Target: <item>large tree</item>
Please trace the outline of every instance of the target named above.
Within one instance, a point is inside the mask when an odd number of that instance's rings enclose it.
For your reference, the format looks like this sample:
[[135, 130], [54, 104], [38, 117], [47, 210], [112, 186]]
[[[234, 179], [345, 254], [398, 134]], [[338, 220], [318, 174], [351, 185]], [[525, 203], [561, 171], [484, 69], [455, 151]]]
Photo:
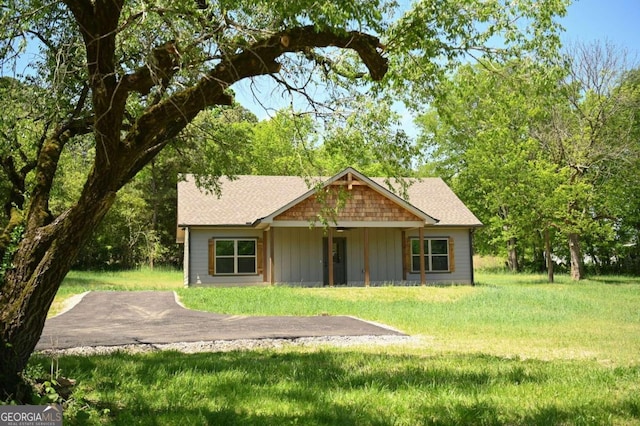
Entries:
[[[604, 190], [613, 180], [617, 184], [627, 185], [625, 169], [633, 168], [639, 155], [637, 135], [637, 91], [630, 81], [629, 69], [633, 66], [626, 51], [619, 49], [611, 43], [577, 43], [566, 48], [565, 57], [567, 74], [559, 85], [559, 101], [550, 108], [550, 115], [545, 123], [539, 123], [534, 132], [548, 158], [567, 174], [563, 183], [566, 197], [563, 214], [559, 215], [559, 225], [568, 237], [571, 275], [574, 280], [585, 278], [584, 253], [584, 240], [589, 238], [599, 240], [612, 240], [617, 219], [616, 215], [622, 211], [614, 204], [626, 204], [619, 199], [611, 203], [611, 194]], [[616, 176], [625, 175], [622, 183]]]
[[[516, 271], [525, 248], [532, 247], [530, 261], [541, 265], [543, 246], [549, 267], [552, 247], [559, 257], [567, 259], [574, 280], [583, 279], [585, 253], [599, 267], [608, 266], [619, 259], [632, 256], [632, 251], [622, 247], [634, 245], [637, 199], [632, 175], [636, 175], [639, 155], [637, 132], [638, 96], [637, 86], [626, 62], [627, 55], [609, 44], [580, 45], [567, 50], [562, 67], [524, 60], [501, 65], [491, 63], [462, 67], [448, 82], [440, 85], [443, 95], [432, 103], [434, 109], [418, 121], [424, 129], [421, 142], [426, 152], [439, 166], [438, 171], [450, 180], [456, 189], [480, 216], [486, 226], [478, 235], [481, 248], [493, 253], [507, 251], [508, 265]], [[553, 234], [560, 237], [552, 244]]]
[[417, 119], [422, 129], [420, 144], [428, 160], [432, 162], [438, 174], [447, 179], [478, 215], [486, 226], [476, 235], [481, 252], [505, 254], [508, 266], [513, 272], [523, 268], [525, 248], [538, 245], [542, 235], [551, 235], [556, 204], [563, 204], [556, 189], [564, 172], [545, 157], [532, 135], [532, 126], [545, 121], [553, 101], [554, 76], [552, 72], [528, 60], [519, 60], [506, 64], [487, 63], [462, 67], [447, 83], [441, 84], [442, 97], [433, 103], [433, 110]]
[[[486, 53], [509, 52], [509, 47], [542, 48], [547, 41], [555, 41], [553, 15], [564, 12], [565, 1], [471, 1], [435, 0], [418, 2], [409, 10], [397, 11], [395, 3], [382, 0], [349, 1], [219, 0], [67, 0], [59, 2], [40, 0], [10, 1], [1, 4], [0, 49], [3, 70], [14, 70], [19, 82], [12, 105], [4, 106], [14, 120], [5, 127], [5, 143], [0, 147], [4, 212], [1, 219], [0, 256], [3, 260], [0, 285], [0, 397], [22, 398], [19, 392], [20, 375], [40, 336], [48, 310], [64, 277], [88, 238], [112, 205], [118, 192], [202, 111], [212, 106], [232, 104], [231, 86], [243, 79], [269, 75], [289, 92], [304, 96], [312, 105], [315, 99], [328, 102], [326, 94], [341, 93], [362, 78], [361, 90], [374, 90], [374, 81], [387, 80], [395, 89], [410, 90], [414, 85], [403, 86], [406, 81], [419, 82], [422, 91], [429, 88], [450, 67], [472, 50]], [[61, 154], [88, 136], [92, 147], [86, 150], [90, 166], [78, 197], [58, 214], [51, 211], [52, 186], [59, 175]], [[333, 89], [325, 91], [308, 91], [310, 81]], [[499, 33], [504, 35], [496, 50], [486, 47]], [[29, 129], [23, 132], [6, 131], [23, 122]], [[213, 163], [215, 173], [226, 173], [225, 165]], [[402, 15], [393, 22], [393, 13]]]

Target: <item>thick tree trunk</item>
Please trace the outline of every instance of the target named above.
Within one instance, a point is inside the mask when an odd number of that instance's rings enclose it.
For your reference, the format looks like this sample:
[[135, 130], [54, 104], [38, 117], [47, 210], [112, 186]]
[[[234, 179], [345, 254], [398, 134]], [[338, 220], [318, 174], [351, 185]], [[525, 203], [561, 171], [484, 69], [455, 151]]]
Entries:
[[[158, 84], [158, 75], [168, 82], [178, 69], [179, 55], [173, 43], [158, 47], [152, 54], [158, 69], [151, 70], [146, 65], [129, 74], [120, 75], [121, 66], [116, 64], [116, 35], [124, 0], [97, 1], [83, 0], [63, 1], [75, 19], [86, 48], [88, 78], [87, 83], [91, 93], [92, 114], [83, 123], [82, 130], [72, 128], [74, 123], [64, 126], [45, 142], [38, 158], [35, 189], [30, 192], [26, 229], [12, 260], [14, 267], [7, 271], [0, 285], [0, 399], [11, 397], [21, 399], [19, 392], [20, 375], [40, 337], [49, 308], [62, 281], [86, 241], [113, 203], [116, 192], [160, 152], [169, 140], [174, 137], [202, 110], [212, 105], [231, 105], [232, 97], [225, 91], [230, 85], [244, 78], [278, 72], [280, 68], [278, 57], [290, 52], [306, 52], [312, 48], [335, 47], [355, 50], [375, 81], [382, 79], [388, 68], [388, 60], [382, 53], [384, 48], [376, 37], [356, 32], [319, 31], [312, 25], [291, 29], [257, 41], [240, 53], [226, 57], [194, 85], [167, 95], [165, 99], [151, 105], [137, 117], [124, 137], [122, 131], [125, 108], [130, 94], [136, 92], [145, 96]], [[93, 167], [78, 204], [54, 219], [48, 207], [51, 186], [57, 171], [59, 157], [67, 140], [87, 130], [94, 132], [96, 148]], [[83, 111], [81, 100], [76, 111]]]
[[580, 280], [585, 278], [584, 263], [581, 250], [580, 244], [580, 240], [579, 235], [575, 233], [571, 233], [569, 236], [570, 262], [571, 270], [571, 276], [572, 280]]
[[83, 197], [80, 203], [61, 215], [51, 224], [27, 230], [13, 258], [14, 268], [7, 271], [1, 288], [0, 303], [3, 307], [0, 313], [0, 399], [10, 398], [26, 403], [20, 376], [42, 333], [48, 311], [63, 279], [70, 269], [82, 246], [111, 206], [115, 197], [115, 192], [102, 191], [103, 197]]

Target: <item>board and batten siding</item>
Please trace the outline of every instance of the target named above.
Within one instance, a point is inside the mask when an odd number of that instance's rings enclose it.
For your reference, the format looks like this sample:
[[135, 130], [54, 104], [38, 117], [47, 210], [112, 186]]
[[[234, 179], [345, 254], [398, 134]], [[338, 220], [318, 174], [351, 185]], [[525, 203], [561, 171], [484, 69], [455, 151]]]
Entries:
[[[472, 278], [470, 237], [470, 232], [468, 228], [452, 228], [426, 227], [424, 234], [424, 238], [449, 238], [454, 240], [454, 248], [455, 272], [427, 272], [426, 277], [427, 284], [431, 283], [436, 284], [472, 284]], [[410, 271], [407, 275], [407, 280], [412, 281], [420, 281], [420, 274], [411, 274]], [[407, 231], [407, 237], [418, 237], [418, 230]]]
[[[326, 236], [320, 228], [305, 229], [301, 228], [275, 228], [275, 282], [307, 286], [321, 286], [323, 282], [323, 240]], [[402, 280], [402, 264], [401, 233], [400, 229], [384, 228], [369, 228], [370, 279], [372, 283], [396, 282]], [[346, 238], [346, 248], [347, 280], [350, 285], [364, 285], [364, 228], [354, 228], [343, 232], [333, 231], [334, 238]]]
[[274, 241], [275, 245], [275, 282], [307, 286], [321, 286], [323, 282], [323, 257], [322, 248], [323, 232], [322, 228], [277, 228], [271, 228], [275, 233]]
[[[369, 252], [370, 284], [374, 285], [402, 281], [402, 261], [401, 230], [396, 228], [368, 228]], [[347, 267], [348, 271], [347, 278], [350, 285], [364, 285], [365, 274], [364, 265], [364, 228], [355, 228], [335, 235], [347, 238]]]

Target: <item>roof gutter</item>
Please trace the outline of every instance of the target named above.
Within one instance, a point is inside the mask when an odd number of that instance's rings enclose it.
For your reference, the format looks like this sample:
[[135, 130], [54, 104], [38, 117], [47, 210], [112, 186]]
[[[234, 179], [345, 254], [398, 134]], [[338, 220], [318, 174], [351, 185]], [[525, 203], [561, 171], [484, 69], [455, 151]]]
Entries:
[[249, 228], [255, 226], [251, 223], [247, 223], [245, 224], [219, 224], [213, 225], [191, 224], [193, 225], [179, 224], [178, 227], [179, 227], [185, 228], [183, 227], [196, 228], [242, 228], [246, 227]]

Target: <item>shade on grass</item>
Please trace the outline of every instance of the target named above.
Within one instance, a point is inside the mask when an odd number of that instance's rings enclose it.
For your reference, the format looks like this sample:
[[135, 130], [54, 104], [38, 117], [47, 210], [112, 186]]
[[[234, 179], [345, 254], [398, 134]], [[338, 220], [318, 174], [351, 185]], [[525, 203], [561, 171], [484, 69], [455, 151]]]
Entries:
[[[183, 354], [172, 352], [81, 357], [63, 356], [58, 361], [62, 374], [79, 381], [65, 414], [65, 424], [261, 424], [357, 424], [438, 425], [461, 424], [513, 425], [584, 424], [640, 424], [640, 278], [608, 277], [575, 284], [559, 278], [559, 284], [547, 285], [540, 276], [478, 275], [479, 287], [398, 287], [309, 289], [278, 287], [177, 289], [182, 301], [191, 308], [240, 315], [290, 315], [347, 314], [391, 325], [417, 337], [418, 343], [397, 346], [337, 348], [292, 348], [222, 353]], [[154, 280], [134, 282], [87, 276], [88, 283], [70, 282], [67, 294], [86, 289], [148, 289]], [[31, 362], [47, 370], [51, 360], [36, 357]]]
[[[66, 413], [65, 424], [154, 424], [170, 425], [201, 424], [274, 425], [289, 424], [322, 425], [349, 424], [378, 425], [455, 424], [631, 424], [640, 422], [640, 397], [637, 392], [640, 369], [636, 367], [607, 368], [594, 362], [518, 360], [485, 355], [444, 354], [427, 356], [391, 354], [366, 350], [255, 351], [189, 355], [173, 352], [162, 352], [143, 355], [116, 354], [108, 356], [62, 357], [60, 367], [80, 382], [74, 396], [75, 401]], [[78, 410], [83, 404], [94, 408], [90, 410]]]

